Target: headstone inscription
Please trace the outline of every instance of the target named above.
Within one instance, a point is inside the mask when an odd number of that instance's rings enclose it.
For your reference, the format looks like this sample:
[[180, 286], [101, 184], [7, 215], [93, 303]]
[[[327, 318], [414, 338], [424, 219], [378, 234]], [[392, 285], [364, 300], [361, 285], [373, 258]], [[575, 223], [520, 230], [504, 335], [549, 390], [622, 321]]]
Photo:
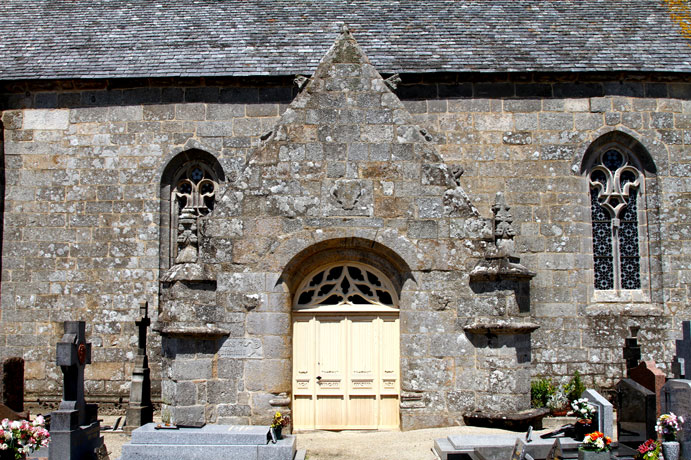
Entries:
[[682, 324], [682, 328], [683, 338], [680, 340], [676, 340], [676, 354], [673, 366], [673, 371], [676, 379], [691, 379], [691, 321], [684, 321]]
[[631, 379], [623, 379], [616, 384], [617, 404], [617, 413], [618, 439], [620, 443], [635, 449], [648, 439], [656, 439], [657, 435], [654, 428], [656, 421], [656, 402], [654, 393]]
[[153, 421], [153, 407], [151, 399], [151, 388], [150, 373], [146, 348], [147, 330], [151, 322], [148, 316], [148, 302], [143, 302], [140, 307], [141, 318], [134, 322], [138, 328], [139, 337], [138, 342], [138, 350], [135, 359], [135, 365], [133, 370], [130, 391], [130, 398], [128, 408], [126, 414], [126, 422], [125, 431], [130, 432], [134, 429], [145, 424]]
[[680, 458], [684, 460], [691, 460], [691, 429], [687, 428], [691, 425], [691, 380], [672, 379], [666, 382], [662, 389], [661, 402], [661, 409], [663, 413], [673, 413], [684, 418], [685, 422], [683, 429], [679, 432], [678, 437], [681, 447]]
[[24, 360], [20, 357], [12, 357], [3, 361], [2, 366], [2, 375], [0, 379], [0, 395], [2, 399], [0, 402], [13, 411], [18, 413], [24, 411], [23, 401], [24, 395]]
[[657, 368], [655, 361], [650, 361], [643, 361], [636, 367], [632, 369], [629, 369], [629, 377], [646, 388], [655, 393], [656, 399], [656, 416], [661, 415], [660, 396], [662, 388], [666, 381], [666, 376], [661, 370]]
[[588, 389], [582, 393], [581, 397], [586, 399], [597, 408], [596, 420], [598, 429], [605, 435], [613, 439], [613, 405], [605, 398], [596, 391], [592, 389]]
[[95, 459], [98, 451], [103, 445], [103, 439], [100, 435], [100, 425], [97, 418], [98, 406], [94, 404], [87, 404], [84, 398], [84, 371], [86, 364], [91, 364], [91, 344], [85, 341], [85, 321], [64, 321], [64, 335], [57, 344], [57, 362], [63, 373], [63, 398], [57, 411], [51, 413], [51, 442], [49, 453], [49, 460], [69, 460]]

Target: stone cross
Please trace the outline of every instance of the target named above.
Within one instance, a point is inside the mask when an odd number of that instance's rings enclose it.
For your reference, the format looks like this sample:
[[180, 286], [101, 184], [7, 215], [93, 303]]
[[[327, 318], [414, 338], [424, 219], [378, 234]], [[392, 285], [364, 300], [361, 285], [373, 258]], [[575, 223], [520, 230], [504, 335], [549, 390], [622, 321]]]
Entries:
[[84, 396], [84, 374], [85, 366], [91, 363], [91, 344], [86, 342], [85, 333], [85, 321], [64, 321], [64, 336], [57, 344], [57, 362], [63, 373], [63, 398], [57, 411], [52, 412], [51, 418], [49, 460], [75, 459], [76, 460], [96, 458], [96, 451], [103, 448], [103, 438], [99, 436], [100, 430], [100, 424], [98, 420], [98, 406], [94, 404], [86, 404]]
[[85, 415], [84, 382], [84, 372], [86, 364], [91, 364], [91, 344], [85, 342], [85, 321], [64, 321], [64, 334], [57, 346], [57, 362], [63, 373], [63, 399], [60, 405], [60, 410], [76, 410], [79, 414], [79, 425], [83, 424]]
[[146, 351], [146, 346], [147, 330], [151, 322], [148, 316], [148, 302], [143, 302], [140, 307], [141, 318], [135, 322], [138, 328], [139, 341], [137, 354], [135, 358], [135, 364], [132, 375], [130, 391], [130, 398], [128, 408], [126, 414], [126, 420], [125, 431], [129, 432], [138, 427], [153, 421], [153, 406], [151, 400], [150, 370], [148, 366], [148, 359]]
[[691, 376], [691, 321], [683, 321], [682, 326], [683, 338], [680, 340], [676, 340], [676, 352], [675, 361], [673, 364], [675, 377], [679, 379], [689, 379]]
[[631, 335], [625, 339], [625, 344], [623, 352], [623, 356], [626, 361], [627, 376], [628, 374], [628, 370], [637, 367], [640, 361], [641, 355], [641, 351], [636, 338], [638, 331], [638, 327], [630, 327]]

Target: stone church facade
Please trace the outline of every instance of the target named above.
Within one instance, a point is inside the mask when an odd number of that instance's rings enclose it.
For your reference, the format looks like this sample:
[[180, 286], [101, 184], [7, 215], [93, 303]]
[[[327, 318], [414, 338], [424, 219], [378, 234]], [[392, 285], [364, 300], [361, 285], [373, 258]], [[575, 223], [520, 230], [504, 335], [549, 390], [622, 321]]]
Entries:
[[[690, 239], [691, 49], [671, 19], [662, 25], [678, 36], [678, 51], [657, 67], [580, 69], [572, 72], [522, 69], [487, 72], [434, 71], [386, 72], [358, 41], [369, 32], [329, 23], [331, 46], [309, 74], [295, 78], [287, 73], [181, 77], [112, 78], [3, 78], [1, 91], [4, 171], [0, 356], [25, 358], [28, 399], [59, 395], [61, 375], [53, 354], [65, 320], [85, 319], [94, 354], [87, 372], [87, 393], [97, 401], [126, 397], [136, 348], [135, 322], [141, 302], [148, 301], [154, 323], [149, 346], [155, 394], [160, 395], [164, 417], [176, 423], [267, 423], [275, 410], [292, 411], [295, 429], [408, 429], [459, 424], [470, 411], [520, 411], [529, 407], [529, 381], [536, 376], [568, 377], [579, 370], [588, 384], [607, 389], [624, 375], [623, 340], [636, 326], [645, 358], [653, 359], [669, 374], [680, 322], [689, 319]], [[668, 10], [656, 3], [658, 19]]]

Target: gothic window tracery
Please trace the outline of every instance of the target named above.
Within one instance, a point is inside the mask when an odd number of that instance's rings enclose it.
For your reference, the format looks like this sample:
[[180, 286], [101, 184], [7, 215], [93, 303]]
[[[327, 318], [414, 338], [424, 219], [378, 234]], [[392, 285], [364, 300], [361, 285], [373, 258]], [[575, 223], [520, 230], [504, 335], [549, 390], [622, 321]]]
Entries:
[[371, 267], [360, 264], [350, 263], [343, 263], [320, 269], [308, 276], [296, 293], [294, 304], [296, 309], [321, 306], [340, 306], [365, 305], [391, 307], [395, 307], [397, 303], [395, 291], [386, 276]]
[[590, 184], [594, 266], [595, 278], [594, 282], [596, 290], [630, 290], [641, 289], [638, 208], [638, 200], [645, 179], [637, 164], [636, 159], [625, 150], [610, 146], [601, 153], [590, 169], [588, 176]]
[[212, 168], [202, 161], [189, 161], [180, 168], [175, 177], [171, 191], [171, 240], [177, 243], [171, 245], [172, 258], [175, 264], [186, 263], [196, 263], [198, 258], [198, 246], [199, 242], [198, 225], [198, 219], [207, 215], [213, 210], [218, 188], [218, 180]]

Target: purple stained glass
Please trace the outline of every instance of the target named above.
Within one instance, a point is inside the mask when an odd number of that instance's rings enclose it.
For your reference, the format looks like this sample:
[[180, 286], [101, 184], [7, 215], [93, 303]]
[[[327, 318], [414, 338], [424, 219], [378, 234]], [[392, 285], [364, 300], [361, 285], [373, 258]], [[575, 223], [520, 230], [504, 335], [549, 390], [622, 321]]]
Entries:
[[616, 150], [613, 149], [606, 152], [603, 156], [603, 165], [613, 172], [615, 171], [624, 164], [624, 160], [622, 154]]
[[591, 212], [592, 218], [594, 266], [595, 282], [596, 289], [603, 290], [614, 289], [614, 280], [611, 219], [608, 211], [601, 206], [597, 196], [598, 192], [597, 188], [591, 188]]
[[637, 190], [632, 189], [628, 198], [627, 205], [621, 215], [621, 223], [618, 232], [621, 273], [621, 287], [624, 289], [640, 289], [641, 285], [640, 280], [640, 267], [638, 225], [637, 210]]

